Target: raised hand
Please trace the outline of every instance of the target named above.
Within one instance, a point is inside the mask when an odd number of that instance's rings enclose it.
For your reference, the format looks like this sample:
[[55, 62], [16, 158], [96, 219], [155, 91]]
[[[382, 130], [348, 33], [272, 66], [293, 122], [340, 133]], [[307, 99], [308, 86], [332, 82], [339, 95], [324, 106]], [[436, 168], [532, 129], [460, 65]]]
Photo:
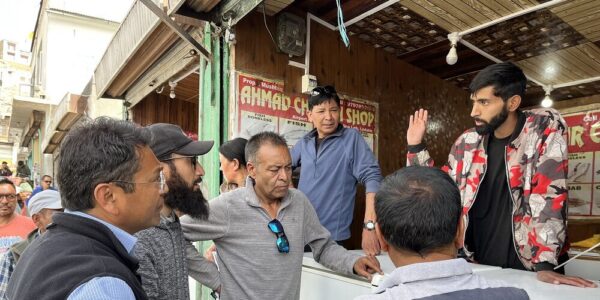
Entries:
[[408, 145], [417, 145], [421, 143], [425, 134], [427, 126], [428, 115], [428, 111], [420, 108], [417, 112], [416, 110], [413, 116], [412, 114], [409, 119], [409, 126], [407, 132], [407, 141]]

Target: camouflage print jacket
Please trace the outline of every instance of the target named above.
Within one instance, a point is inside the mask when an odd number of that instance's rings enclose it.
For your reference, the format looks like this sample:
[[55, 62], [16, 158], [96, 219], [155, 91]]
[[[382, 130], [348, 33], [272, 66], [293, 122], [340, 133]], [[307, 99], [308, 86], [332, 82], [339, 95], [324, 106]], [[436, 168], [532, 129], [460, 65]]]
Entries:
[[[566, 135], [567, 131], [565, 120], [554, 109], [539, 109], [528, 111], [523, 111], [520, 118], [522, 129], [514, 133], [505, 151], [506, 155], [505, 160], [511, 197], [513, 201], [513, 241], [519, 257], [524, 266], [531, 270], [550, 269], [548, 264], [557, 265], [557, 257], [568, 250], [566, 239], [566, 224], [568, 192], [566, 182], [568, 168]], [[479, 135], [473, 128], [465, 132], [457, 139], [452, 148], [446, 165], [442, 167], [456, 182], [461, 192], [465, 230], [468, 225], [468, 213], [475, 200], [479, 185], [485, 174], [487, 157], [486, 148], [488, 136]], [[433, 166], [434, 162], [423, 145], [409, 147], [407, 158], [407, 165], [422, 165]]]

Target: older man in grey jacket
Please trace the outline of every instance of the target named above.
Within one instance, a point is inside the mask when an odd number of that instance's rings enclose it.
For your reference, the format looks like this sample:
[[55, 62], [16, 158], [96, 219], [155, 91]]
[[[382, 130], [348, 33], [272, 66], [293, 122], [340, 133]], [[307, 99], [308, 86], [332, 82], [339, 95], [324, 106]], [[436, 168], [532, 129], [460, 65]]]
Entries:
[[181, 222], [185, 237], [191, 241], [214, 240], [217, 247], [219, 271], [212, 264], [213, 272], [206, 272], [204, 258], [190, 251], [188, 258], [191, 275], [214, 289], [220, 289], [222, 299], [298, 299], [300, 292], [300, 281], [304, 246], [308, 244], [312, 249], [315, 260], [336, 271], [348, 274], [356, 274], [369, 278], [373, 272], [381, 272], [378, 261], [373, 257], [363, 257], [349, 252], [334, 242], [330, 237], [330, 233], [320, 224], [314, 209], [304, 194], [295, 189], [289, 188], [291, 177], [291, 159], [286, 142], [281, 136], [271, 132], [262, 132], [249, 139], [246, 149], [247, 169], [250, 174], [245, 187], [224, 194], [210, 202], [210, 215], [208, 220], [195, 219], [188, 216], [182, 216]]

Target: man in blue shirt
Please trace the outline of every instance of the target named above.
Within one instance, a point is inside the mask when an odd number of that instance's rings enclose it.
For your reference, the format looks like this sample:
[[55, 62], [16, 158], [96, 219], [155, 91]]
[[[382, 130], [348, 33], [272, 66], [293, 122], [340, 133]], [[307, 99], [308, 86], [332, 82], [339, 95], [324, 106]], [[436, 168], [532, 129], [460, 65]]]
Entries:
[[293, 168], [301, 167], [298, 189], [302, 191], [309, 199], [316, 211], [322, 225], [329, 230], [333, 239], [341, 244], [350, 238], [350, 226], [352, 222], [357, 182], [363, 184], [366, 189], [366, 205], [362, 235], [362, 247], [367, 255], [377, 255], [381, 251], [374, 231], [376, 219], [374, 204], [375, 196], [382, 178], [378, 163], [362, 135], [355, 129], [343, 127], [340, 123], [340, 98], [332, 86], [314, 88], [308, 104], [308, 117], [315, 128], [299, 140], [292, 150], [292, 164]]
[[102, 117], [71, 130], [61, 145], [57, 180], [61, 188], [62, 202], [66, 212], [53, 214], [53, 224], [47, 227], [47, 232], [29, 245], [20, 260], [9, 283], [7, 294], [9, 299], [147, 299], [136, 271], [138, 267], [138, 260], [132, 255], [137, 239], [132, 235], [143, 229], [158, 225], [163, 204], [162, 196], [167, 191], [161, 166], [149, 146], [151, 138], [150, 132], [131, 123]]
[[49, 175], [43, 175], [41, 179], [41, 181], [40, 185], [34, 188], [31, 194], [27, 200], [26, 199], [26, 203], [35, 195], [40, 192], [48, 189], [52, 190], [56, 190], [52, 187], [53, 178]]

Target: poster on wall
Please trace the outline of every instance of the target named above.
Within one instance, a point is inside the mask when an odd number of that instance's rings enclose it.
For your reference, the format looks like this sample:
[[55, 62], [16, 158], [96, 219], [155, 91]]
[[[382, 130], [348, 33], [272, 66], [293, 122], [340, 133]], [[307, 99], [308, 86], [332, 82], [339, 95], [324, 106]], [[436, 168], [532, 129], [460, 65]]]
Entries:
[[594, 110], [583, 113], [565, 114], [564, 118], [569, 128], [568, 133], [568, 177], [567, 181], [569, 190], [569, 214], [581, 216], [600, 216], [600, 110]]
[[[308, 132], [313, 129], [312, 123], [308, 120], [307, 114], [308, 108], [308, 95], [296, 95], [284, 94], [284, 81], [267, 79], [254, 75], [238, 73], [236, 84], [236, 101], [235, 108], [237, 117], [234, 136], [248, 138], [257, 133], [264, 131], [273, 131], [282, 135], [288, 141], [288, 146], [292, 146]], [[358, 129], [377, 156], [378, 104], [373, 102], [340, 95], [341, 101], [340, 122], [346, 127]]]

